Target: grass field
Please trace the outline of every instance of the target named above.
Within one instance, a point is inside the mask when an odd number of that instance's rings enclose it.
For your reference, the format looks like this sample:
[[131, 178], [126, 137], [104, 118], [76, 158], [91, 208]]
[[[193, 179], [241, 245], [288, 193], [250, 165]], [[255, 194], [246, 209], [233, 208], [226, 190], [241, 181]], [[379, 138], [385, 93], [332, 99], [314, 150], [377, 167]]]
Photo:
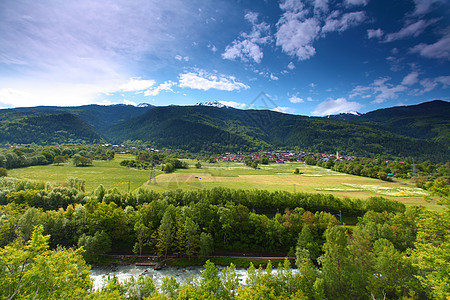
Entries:
[[[149, 179], [150, 174], [148, 170], [140, 170], [122, 167], [118, 164], [124, 159], [131, 159], [134, 157], [123, 155], [117, 155], [115, 160], [109, 161], [94, 161], [93, 166], [85, 167], [77, 167], [73, 166], [71, 161], [60, 165], [36, 166], [18, 169], [13, 169], [8, 171], [8, 177], [25, 178], [55, 183], [63, 183], [70, 177], [77, 177], [86, 181], [86, 190], [91, 191], [96, 189], [102, 183], [106, 189], [116, 188], [123, 192], [127, 191], [129, 182], [131, 191], [140, 187]], [[157, 174], [162, 173], [160, 170]]]
[[[35, 166], [26, 168], [9, 170], [8, 174], [12, 177], [32, 179], [55, 183], [63, 183], [70, 177], [76, 177], [86, 180], [86, 191], [92, 191], [102, 184], [108, 189], [116, 188], [123, 192], [127, 191], [130, 183], [130, 189], [134, 190], [142, 186], [159, 192], [178, 189], [195, 190], [206, 188], [223, 187], [238, 189], [264, 189], [270, 191], [280, 191], [318, 193], [328, 193], [340, 197], [359, 198], [363, 199], [373, 196], [381, 196], [399, 201], [408, 205], [422, 205], [430, 209], [437, 210], [442, 208], [436, 204], [427, 202], [422, 198], [428, 194], [405, 180], [396, 180], [392, 182], [387, 182], [375, 179], [349, 175], [314, 166], [309, 166], [303, 163], [292, 163], [263, 165], [256, 170], [239, 163], [228, 163], [220, 162], [212, 164], [202, 162], [202, 169], [194, 168], [196, 161], [186, 160], [190, 164], [190, 169], [184, 169], [168, 174], [164, 174], [160, 171], [156, 171], [156, 185], [153, 181], [149, 184], [150, 170], [138, 170], [120, 166], [119, 163], [124, 159], [133, 159], [133, 157], [125, 155], [117, 155], [114, 161], [94, 161], [93, 166], [87, 167], [75, 167], [69, 162], [61, 165]], [[298, 167], [301, 174], [296, 175], [292, 172]]]

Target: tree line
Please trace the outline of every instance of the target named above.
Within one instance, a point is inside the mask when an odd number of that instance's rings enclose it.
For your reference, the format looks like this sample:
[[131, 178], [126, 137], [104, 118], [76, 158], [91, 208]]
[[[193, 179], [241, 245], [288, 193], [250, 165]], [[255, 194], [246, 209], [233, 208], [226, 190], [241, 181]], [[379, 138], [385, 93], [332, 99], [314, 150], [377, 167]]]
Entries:
[[[251, 265], [247, 270], [245, 285], [240, 285], [234, 266], [230, 265], [221, 272], [210, 261], [206, 262], [201, 277], [191, 279], [182, 284], [172, 277], [164, 277], [162, 284], [158, 289], [150, 277], [144, 275], [121, 282], [114, 276], [108, 278], [105, 286], [100, 291], [93, 291], [88, 268], [83, 256], [89, 245], [78, 248], [51, 247], [51, 235], [45, 234], [44, 226], [38, 225], [31, 231], [29, 236], [16, 238], [13, 242], [0, 248], [0, 294], [2, 298], [28, 299], [29, 294], [38, 299], [223, 299], [414, 299], [446, 299], [450, 294], [448, 273], [450, 240], [445, 232], [450, 230], [450, 213], [448, 209], [442, 213], [431, 212], [413, 206], [403, 213], [379, 213], [368, 211], [353, 230], [330, 222], [322, 234], [323, 242], [318, 246], [309, 223], [304, 223], [297, 240], [295, 265], [298, 269], [294, 272], [288, 259], [275, 270], [270, 262], [264, 268]], [[311, 259], [316, 251], [321, 251], [316, 264]], [[4, 228], [4, 207], [2, 207], [2, 233]]]
[[66, 162], [69, 158], [73, 158], [74, 165], [79, 166], [86, 166], [92, 164], [92, 160], [110, 160], [115, 158], [115, 151], [107, 147], [89, 146], [56, 146], [40, 147], [35, 145], [33, 146], [12, 148], [6, 148], [0, 149], [0, 168], [11, 169], [39, 165], [58, 164]]
[[436, 164], [429, 161], [420, 162], [416, 162], [412, 159], [407, 159], [403, 161], [394, 161], [382, 159], [375, 159], [362, 157], [358, 157], [352, 160], [337, 160], [331, 158], [326, 161], [321, 160], [317, 157], [309, 157], [305, 159], [305, 163], [309, 165], [315, 165], [333, 170], [339, 172], [360, 176], [375, 178], [388, 181], [392, 181], [393, 178], [403, 178], [405, 179], [412, 178], [418, 187], [428, 189], [433, 186], [435, 181], [444, 181], [450, 184], [450, 162], [440, 164]]

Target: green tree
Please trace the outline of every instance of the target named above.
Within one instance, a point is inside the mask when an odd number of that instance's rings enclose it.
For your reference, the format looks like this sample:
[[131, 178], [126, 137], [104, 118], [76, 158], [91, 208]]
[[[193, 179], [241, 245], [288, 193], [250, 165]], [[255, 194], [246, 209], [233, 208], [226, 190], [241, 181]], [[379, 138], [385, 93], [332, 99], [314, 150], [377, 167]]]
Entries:
[[353, 280], [361, 280], [358, 278], [353, 278], [353, 269], [351, 261], [351, 255], [348, 246], [348, 237], [345, 228], [340, 226], [334, 226], [327, 229], [325, 233], [326, 241], [323, 247], [325, 254], [321, 257], [322, 271], [322, 276], [324, 281], [327, 298], [336, 299], [357, 299], [364, 296], [364, 293], [360, 293], [352, 288]]
[[135, 249], [132, 251], [136, 254], [142, 255], [142, 250], [144, 246], [147, 241], [149, 233], [149, 228], [142, 223], [142, 222], [139, 221], [135, 223], [134, 228], [135, 233], [136, 237]]
[[33, 232], [29, 241], [25, 244], [17, 242], [0, 249], [0, 298], [7, 299], [86, 299], [88, 290], [92, 287], [89, 268], [86, 264], [81, 254], [82, 250], [58, 248], [54, 250], [50, 251], [48, 245], [49, 236], [43, 236], [43, 226], [38, 226]]
[[161, 289], [167, 297], [169, 299], [177, 299], [178, 295], [179, 283], [177, 282], [175, 278], [166, 276], [162, 279]]
[[199, 228], [198, 226], [191, 218], [187, 217], [185, 221], [183, 229], [184, 233], [185, 241], [185, 253], [189, 258], [196, 253], [199, 245], [199, 236], [198, 232]]
[[67, 157], [59, 155], [57, 156], [55, 156], [53, 162], [54, 164], [59, 165], [62, 163], [64, 163], [67, 159]]
[[397, 250], [391, 242], [385, 239], [379, 239], [373, 244], [375, 259], [374, 272], [375, 276], [371, 277], [369, 288], [372, 294], [376, 299], [386, 297], [389, 299], [400, 299], [403, 297], [408, 297], [415, 288], [416, 290], [419, 284], [414, 276], [414, 271], [412, 266], [410, 260]]
[[304, 224], [301, 232], [298, 237], [297, 242], [295, 256], [296, 254], [296, 264], [299, 268], [304, 258], [310, 259], [311, 258], [317, 258], [319, 254], [319, 246], [315, 240], [308, 225]]
[[91, 263], [92, 262], [99, 262], [99, 255], [109, 252], [111, 249], [111, 239], [107, 233], [103, 231], [100, 232], [96, 232], [93, 237], [85, 234], [84, 234], [79, 238], [78, 243], [78, 247], [83, 247], [85, 251], [83, 255], [87, 262]]
[[155, 292], [156, 288], [152, 278], [148, 276], [143, 275], [136, 278], [132, 276], [127, 280], [122, 283], [123, 288], [126, 292], [125, 293], [127, 299], [138, 300], [144, 299], [144, 297], [151, 297], [154, 292]]
[[424, 210], [417, 220], [417, 240], [415, 243], [415, 248], [412, 252], [412, 257], [413, 265], [419, 268], [420, 272], [417, 277], [425, 288], [429, 289], [431, 296], [437, 299], [448, 299], [450, 295], [450, 210], [447, 207], [446, 211], [441, 213]]
[[73, 163], [76, 167], [83, 167], [87, 166], [92, 165], [92, 161], [91, 158], [83, 156], [79, 154], [76, 154], [72, 157]]
[[7, 177], [7, 169], [3, 167], [0, 167], [0, 177]]
[[158, 235], [157, 248], [160, 254], [164, 253], [164, 256], [167, 257], [167, 253], [171, 246], [174, 238], [174, 222], [171, 215], [170, 211], [167, 208], [166, 210], [161, 221], [161, 223], [158, 229]]
[[27, 210], [18, 221], [17, 228], [18, 226], [18, 234], [24, 241], [28, 241], [30, 238], [32, 234], [35, 227], [36, 226], [40, 224], [40, 211], [33, 207]]
[[221, 224], [222, 233], [223, 237], [223, 243], [225, 246], [227, 238], [232, 227], [233, 222], [233, 218], [232, 213], [230, 209], [225, 207], [220, 207], [217, 212], [217, 213], [219, 217], [219, 221]]
[[166, 173], [170, 173], [174, 171], [175, 169], [174, 165], [171, 163], [166, 163], [166, 164], [162, 166], [162, 171], [164, 171]]
[[214, 242], [211, 234], [209, 233], [202, 232], [200, 235], [199, 244], [200, 249], [199, 254], [202, 257], [206, 257], [213, 253], [214, 249]]

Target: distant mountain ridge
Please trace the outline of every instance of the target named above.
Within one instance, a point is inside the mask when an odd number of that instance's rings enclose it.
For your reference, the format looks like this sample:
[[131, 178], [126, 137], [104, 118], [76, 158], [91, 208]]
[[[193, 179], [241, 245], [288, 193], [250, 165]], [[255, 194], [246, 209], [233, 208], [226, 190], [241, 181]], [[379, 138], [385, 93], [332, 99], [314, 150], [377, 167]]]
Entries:
[[380, 128], [398, 134], [421, 139], [430, 139], [450, 147], [450, 102], [439, 100], [435, 100], [415, 105], [407, 106], [399, 106], [372, 111], [362, 115], [356, 121]]
[[[7, 109], [0, 110], [0, 143], [32, 143], [43, 144], [48, 143], [82, 141], [88, 143], [95, 143], [100, 141], [120, 143], [126, 140], [139, 140], [148, 142], [157, 147], [179, 148], [194, 151], [220, 152], [227, 151], [257, 151], [261, 149], [268, 149], [288, 147], [317, 152], [336, 152], [366, 156], [384, 154], [399, 157], [414, 157], [439, 161], [449, 161], [450, 133], [450, 103], [443, 101], [432, 101], [413, 106], [397, 107], [374, 111], [358, 116], [354, 114], [344, 114], [327, 117], [311, 117], [287, 114], [266, 110], [241, 110], [224, 106], [216, 106], [217, 100], [205, 105], [190, 106], [140, 107], [128, 105], [117, 105], [109, 106], [91, 105], [76, 107], [42, 107]], [[46, 120], [52, 120], [51, 127]]]

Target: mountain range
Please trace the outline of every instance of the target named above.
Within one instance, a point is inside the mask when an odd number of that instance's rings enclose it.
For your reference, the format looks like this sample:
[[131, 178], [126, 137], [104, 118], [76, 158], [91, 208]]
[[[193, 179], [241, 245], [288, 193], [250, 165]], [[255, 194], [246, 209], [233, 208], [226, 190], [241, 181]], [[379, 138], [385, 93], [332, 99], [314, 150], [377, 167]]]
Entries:
[[4, 109], [0, 110], [0, 144], [16, 144], [93, 143], [107, 142], [112, 143], [120, 143], [127, 140], [139, 140], [150, 143], [156, 147], [178, 148], [195, 152], [256, 151], [260, 149], [291, 148], [316, 152], [336, 152], [357, 155], [372, 156], [381, 154], [396, 157], [412, 157], [444, 162], [449, 160], [450, 146], [450, 102], [436, 100], [416, 105], [386, 108], [362, 114], [353, 113], [322, 117], [311, 117], [287, 114], [268, 110], [243, 110], [220, 106], [215, 101], [194, 106], [168, 106], [158, 107], [147, 105], [112, 105], [108, 106], [90, 105], [75, 107], [36, 107]]

